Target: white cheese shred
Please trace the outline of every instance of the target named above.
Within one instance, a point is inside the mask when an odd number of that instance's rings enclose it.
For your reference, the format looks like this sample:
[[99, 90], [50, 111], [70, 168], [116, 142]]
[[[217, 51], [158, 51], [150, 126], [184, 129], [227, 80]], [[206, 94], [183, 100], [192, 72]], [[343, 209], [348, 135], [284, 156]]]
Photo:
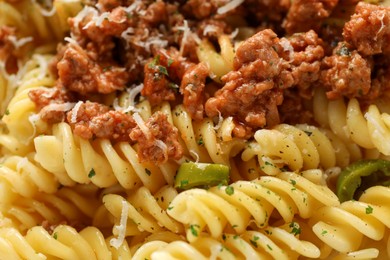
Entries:
[[71, 112], [71, 123], [76, 123], [77, 121], [78, 112], [80, 108], [83, 103], [82, 101], [78, 101], [74, 107], [73, 108]]
[[214, 126], [214, 130], [218, 130], [222, 125], [224, 118], [223, 118], [221, 113], [220, 112], [219, 110], [218, 112], [218, 121], [217, 125]]
[[8, 38], [9, 41], [14, 45], [15, 49], [18, 49], [24, 45], [29, 42], [31, 42], [33, 41], [33, 37], [29, 36], [31, 37], [26, 37], [18, 39], [13, 35], [9, 35]]
[[243, 0], [233, 0], [218, 8], [217, 11], [218, 14], [223, 14], [228, 12], [234, 9], [240, 5], [245, 1]]
[[164, 161], [165, 163], [168, 159], [168, 148], [166, 144], [162, 141], [160, 140], [156, 140], [155, 143], [156, 146], [161, 149], [164, 155]]
[[123, 200], [122, 203], [122, 209], [121, 214], [120, 223], [119, 227], [117, 224], [115, 227], [118, 231], [118, 237], [116, 238], [112, 238], [110, 241], [110, 245], [116, 248], [117, 250], [122, 245], [125, 238], [127, 222], [129, 207], [128, 202]]
[[138, 113], [134, 113], [133, 116], [133, 117], [135, 121], [139, 127], [140, 129], [146, 137], [147, 139], [151, 139], [152, 136], [150, 131], [148, 127], [146, 125], [142, 118]]

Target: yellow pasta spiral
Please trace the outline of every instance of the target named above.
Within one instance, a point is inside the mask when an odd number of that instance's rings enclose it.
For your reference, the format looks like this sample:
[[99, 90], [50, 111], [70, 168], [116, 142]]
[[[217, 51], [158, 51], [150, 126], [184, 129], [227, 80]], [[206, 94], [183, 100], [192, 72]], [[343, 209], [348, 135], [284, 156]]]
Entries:
[[38, 226], [29, 229], [25, 237], [14, 228], [0, 228], [0, 255], [6, 259], [21, 259], [32, 260], [51, 259], [82, 260], [86, 259], [90, 260], [99, 259], [131, 259], [131, 253], [125, 240], [118, 249], [115, 248], [110, 245], [110, 238], [105, 239], [102, 233], [95, 227], [86, 227], [78, 233], [72, 226], [60, 225], [55, 228], [51, 234], [42, 227]]
[[327, 169], [334, 167], [345, 167], [351, 162], [363, 157], [359, 148], [353, 153], [348, 150], [348, 145], [335, 135], [331, 131], [304, 124], [293, 126], [285, 124], [280, 124], [271, 129], [259, 129], [254, 135], [255, 140], [248, 144], [247, 148], [243, 152], [241, 157], [243, 161], [248, 162], [257, 158], [260, 169], [265, 173], [269, 175], [274, 175], [284, 170], [285, 167], [293, 171], [313, 169], [320, 167]]
[[172, 187], [166, 186], [156, 193], [152, 195], [148, 189], [144, 187], [139, 188], [137, 191], [131, 193], [126, 199], [120, 195], [110, 194], [103, 196], [103, 202], [108, 211], [113, 215], [116, 220], [117, 225], [115, 227], [113, 233], [117, 235], [121, 217], [125, 214], [130, 221], [127, 221], [126, 230], [126, 236], [133, 236], [139, 234], [143, 231], [146, 231], [150, 233], [154, 233], [163, 230], [169, 230], [175, 233], [179, 233], [184, 230], [182, 225], [174, 220], [169, 216], [167, 214], [167, 210], [169, 206], [169, 202], [177, 195], [177, 191]]
[[212, 237], [217, 238], [221, 236], [225, 228], [229, 227], [239, 234], [244, 232], [249, 224], [253, 222], [259, 227], [266, 227], [274, 211], [281, 215], [285, 222], [290, 222], [296, 214], [303, 218], [309, 218], [314, 211], [324, 205], [331, 205], [335, 206], [339, 204], [338, 198], [330, 189], [325, 186], [314, 183], [303, 177], [291, 172], [282, 172], [275, 177], [265, 176], [253, 181], [238, 181], [228, 186], [221, 186], [213, 187], [208, 190], [198, 189], [191, 189], [183, 192], [176, 196], [171, 203], [168, 212], [170, 216], [187, 227], [187, 239], [191, 241], [195, 240], [194, 230], [199, 233], [206, 230]]
[[[149, 259], [208, 259], [225, 259], [229, 260], [242, 259], [298, 259], [299, 255], [314, 258], [320, 255], [319, 249], [311, 243], [301, 239], [291, 231], [291, 222], [286, 225], [275, 227], [268, 227], [262, 230], [249, 230], [239, 235], [224, 233], [220, 239], [213, 238], [203, 234], [199, 234], [200, 237], [195, 241], [190, 243], [183, 241], [176, 241], [168, 243], [164, 241], [155, 241], [147, 242], [136, 251], [133, 257], [134, 260]], [[293, 223], [295, 228], [299, 228], [298, 223]]]
[[390, 188], [382, 186], [374, 186], [365, 191], [358, 201], [347, 201], [338, 206], [328, 206], [318, 209], [311, 218], [309, 222], [312, 224], [312, 228], [317, 237], [330, 247], [342, 253], [346, 253], [360, 249], [360, 246], [364, 237], [377, 241], [388, 238], [384, 235], [390, 231]]

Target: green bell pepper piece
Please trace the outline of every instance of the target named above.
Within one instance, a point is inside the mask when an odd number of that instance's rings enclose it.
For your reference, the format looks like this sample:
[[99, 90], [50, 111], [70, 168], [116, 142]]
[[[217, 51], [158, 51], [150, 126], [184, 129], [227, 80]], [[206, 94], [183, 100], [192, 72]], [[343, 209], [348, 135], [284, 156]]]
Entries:
[[229, 167], [225, 165], [221, 164], [199, 163], [192, 162], [183, 163], [179, 168], [178, 172], [175, 178], [175, 187], [184, 190], [189, 189], [195, 187], [204, 187], [219, 185], [219, 184], [226, 185], [228, 184], [230, 171]]
[[[362, 178], [364, 178], [363, 185], [367, 186], [365, 182], [367, 181], [371, 186], [376, 185], [384, 185], [386, 186], [390, 184], [390, 161], [379, 159], [371, 160], [361, 160], [354, 163], [345, 168], [340, 174], [338, 178], [336, 190], [337, 191], [337, 195], [341, 202], [353, 199], [355, 193], [360, 186], [362, 186]], [[385, 180], [380, 180], [380, 175], [379, 171], [385, 176]]]

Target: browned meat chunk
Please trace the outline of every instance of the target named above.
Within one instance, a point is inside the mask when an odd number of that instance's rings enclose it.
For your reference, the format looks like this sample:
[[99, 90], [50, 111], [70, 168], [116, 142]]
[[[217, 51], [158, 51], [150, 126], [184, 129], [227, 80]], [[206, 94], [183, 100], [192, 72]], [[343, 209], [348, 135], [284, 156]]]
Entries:
[[153, 60], [146, 64], [144, 68], [144, 87], [140, 93], [147, 98], [154, 105], [159, 104], [164, 101], [170, 101], [175, 100], [175, 96], [179, 89], [180, 83], [185, 73], [190, 67], [195, 65], [180, 57], [178, 51], [174, 49], [170, 49], [169, 51], [164, 50], [160, 50]]
[[130, 136], [131, 140], [138, 142], [138, 156], [141, 162], [148, 161], [158, 164], [166, 162], [170, 158], [177, 160], [181, 158], [183, 154], [183, 149], [179, 142], [179, 136], [177, 128], [168, 122], [166, 115], [161, 112], [157, 112], [144, 123], [148, 129], [148, 133], [144, 133], [142, 129], [138, 126], [131, 131]]
[[206, 103], [205, 107], [207, 115], [213, 117], [221, 113], [224, 117], [229, 116], [233, 116], [245, 125], [253, 128], [270, 127], [279, 123], [279, 116], [277, 107], [283, 102], [283, 89], [289, 88], [295, 86], [305, 91], [310, 84], [319, 78], [320, 60], [323, 58], [324, 52], [321, 46], [322, 42], [317, 36], [314, 31], [310, 31], [304, 34], [295, 35], [289, 40], [285, 38], [279, 39], [273, 31], [269, 30], [263, 30], [242, 43], [237, 50], [234, 62], [234, 70], [225, 75], [222, 79], [225, 83], [224, 87], [216, 92], [215, 97], [210, 98]]
[[10, 37], [15, 37], [15, 29], [7, 26], [1, 26], [0, 29], [0, 62], [4, 62], [5, 69], [8, 74], [16, 73], [18, 69], [17, 62], [17, 56], [15, 52], [15, 47], [13, 43], [11, 42]]
[[209, 71], [208, 66], [204, 63], [200, 63], [193, 66], [186, 71], [184, 75], [183, 79], [181, 83], [180, 90], [183, 96], [183, 103], [186, 109], [191, 115], [192, 119], [199, 120], [203, 118], [204, 109], [204, 105], [206, 98], [204, 91], [206, 79], [208, 77]]
[[371, 65], [369, 61], [361, 56], [356, 50], [351, 50], [351, 47], [348, 43], [342, 42], [334, 49], [332, 56], [323, 59], [323, 69], [321, 73], [321, 83], [328, 91], [326, 96], [330, 99], [336, 99], [345, 96], [351, 98], [364, 96], [369, 92], [371, 84]]
[[132, 116], [118, 111], [109, 110], [109, 107], [101, 104], [87, 101], [87, 102], [81, 104], [77, 104], [72, 110], [67, 113], [67, 121], [73, 129], [74, 133], [84, 139], [96, 138], [107, 138], [116, 141], [129, 141], [129, 135], [131, 131], [136, 125], [136, 124]]
[[350, 21], [345, 24], [343, 32], [343, 35], [346, 41], [351, 44], [362, 54], [367, 56], [382, 53], [390, 53], [390, 8], [373, 5], [361, 2], [357, 6], [355, 12]]
[[[60, 109], [60, 105], [64, 103], [71, 102], [75, 99], [72, 94], [60, 88], [56, 87], [51, 89], [35, 89], [31, 90], [28, 94], [30, 99], [34, 102], [38, 111], [40, 111], [40, 117], [44, 120], [50, 123], [57, 123], [63, 121], [65, 117], [66, 110]], [[53, 107], [51, 110], [49, 104], [57, 104], [58, 108]]]
[[183, 8], [183, 12], [189, 16], [193, 16], [198, 19], [203, 19], [211, 16], [217, 13], [218, 7], [222, 6], [230, 2], [228, 0], [190, 0], [185, 3], [185, 4]]
[[64, 87], [72, 91], [85, 95], [93, 93], [100, 93], [107, 94], [124, 88], [127, 81], [128, 75], [124, 69], [114, 65], [115, 64], [99, 64], [90, 58], [85, 51], [79, 46], [75, 44], [69, 44], [60, 62], [58, 62], [57, 66], [59, 77], [59, 83]]
[[283, 25], [285, 29], [288, 34], [292, 34], [298, 32], [305, 32], [311, 29], [318, 31], [321, 25], [321, 23], [325, 18], [329, 17], [333, 9], [337, 4], [339, 0], [314, 0], [310, 1], [304, 0], [296, 0], [293, 1]]
[[161, 1], [157, 1], [148, 6], [145, 16], [140, 17], [146, 22], [146, 23], [152, 26], [156, 26], [167, 21], [168, 19], [167, 15], [166, 4], [165, 3]]

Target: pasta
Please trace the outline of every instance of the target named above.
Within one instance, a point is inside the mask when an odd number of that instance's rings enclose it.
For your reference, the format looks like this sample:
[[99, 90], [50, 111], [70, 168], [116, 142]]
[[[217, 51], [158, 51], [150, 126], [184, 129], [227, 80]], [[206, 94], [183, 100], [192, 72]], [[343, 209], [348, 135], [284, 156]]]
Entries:
[[293, 126], [285, 124], [275, 126], [273, 129], [262, 129], [257, 131], [254, 136], [255, 141], [251, 142], [242, 154], [243, 161], [249, 161], [256, 156], [260, 167], [263, 172], [269, 175], [275, 175], [283, 170], [284, 167], [294, 171], [313, 169], [320, 167], [327, 169], [334, 167], [344, 167], [356, 160], [362, 158], [362, 153], [358, 148], [351, 152], [348, 148], [351, 142], [346, 143], [341, 140], [330, 131], [307, 125], [299, 125]]
[[[167, 211], [169, 203], [178, 192], [170, 187], [166, 187], [159, 191], [154, 196], [144, 187], [142, 187], [132, 194], [128, 196], [127, 200], [119, 195], [111, 194], [105, 195], [103, 198], [103, 203], [108, 210], [116, 219], [116, 229], [119, 229], [121, 217], [125, 214], [121, 211], [125, 210], [129, 220], [126, 225], [126, 236], [133, 236], [138, 234], [142, 231], [146, 231], [150, 233], [160, 232], [164, 228], [178, 234], [184, 228], [178, 223], [167, 215]], [[119, 231], [114, 229], [113, 233], [117, 235]], [[162, 199], [156, 200], [163, 197], [163, 202]], [[127, 206], [123, 206], [124, 203]]]
[[[364, 236], [371, 238], [369, 239], [378, 240], [384, 239], [385, 230], [389, 227], [388, 209], [389, 189], [385, 187], [371, 187], [360, 197], [359, 201], [349, 201], [343, 202], [339, 207], [325, 207], [318, 210], [309, 221], [313, 224], [313, 232], [325, 243], [336, 250], [345, 253], [358, 250]], [[378, 206], [378, 201], [383, 201], [385, 206]]]
[[48, 257], [55, 257], [61, 259], [122, 259], [120, 258], [130, 259], [131, 257], [127, 244], [125, 243], [118, 249], [112, 248], [98, 229], [94, 227], [87, 227], [78, 232], [72, 227], [64, 225], [58, 225], [50, 235], [43, 227], [34, 227], [28, 231], [26, 236], [24, 236], [14, 228], [4, 228], [0, 229], [1, 245], [0, 251], [2, 256], [13, 257], [9, 259], [45, 259]]
[[264, 177], [250, 182], [246, 181], [239, 181], [227, 186], [213, 187], [207, 191], [199, 189], [192, 189], [181, 193], [172, 200], [168, 214], [176, 220], [184, 224], [187, 228], [187, 238], [190, 242], [196, 239], [193, 230], [196, 230], [198, 234], [207, 228], [212, 237], [216, 238], [221, 236], [224, 229], [228, 226], [239, 234], [246, 230], [248, 223], [254, 222], [259, 227], [266, 227], [272, 216], [274, 210], [278, 212], [286, 222], [291, 221], [296, 214], [304, 218], [309, 218], [314, 211], [323, 205], [331, 205], [336, 206], [339, 202], [336, 196], [325, 186], [313, 183], [303, 177], [290, 172], [284, 172], [275, 177]]
[[390, 259], [390, 148], [389, 63], [390, 8], [385, 1], [318, 1], [212, 0], [168, 1], [0, 0], [0, 259], [143, 259]]
[[314, 258], [319, 256], [319, 249], [309, 242], [305, 241], [299, 239], [299, 235], [295, 236], [290, 227], [300, 228], [294, 221], [284, 226], [276, 227], [268, 227], [265, 229], [257, 231], [247, 231], [240, 235], [228, 234], [224, 234], [221, 240], [214, 239], [206, 236], [202, 236], [193, 243], [188, 243], [181, 241], [177, 241], [169, 243], [161, 241], [155, 241], [149, 242], [140, 247], [134, 255], [133, 259], [204, 259], [264, 259], [268, 258], [277, 259], [297, 259], [298, 255]]
[[10, 202], [1, 206], [1, 214], [12, 222], [12, 226], [23, 232], [30, 228], [40, 225], [45, 222], [49, 225], [57, 225], [63, 222], [81, 226], [89, 224], [93, 218], [96, 210], [99, 206], [101, 202], [97, 200], [96, 195], [93, 193], [97, 191], [92, 187], [86, 190], [82, 187], [76, 187], [72, 189], [68, 188], [63, 188], [53, 194], [48, 194], [42, 193], [37, 195], [32, 198], [24, 198], [17, 196]]
[[386, 156], [390, 155], [389, 145], [387, 141], [389, 133], [389, 117], [387, 113], [382, 113], [376, 105], [370, 105], [366, 112], [362, 111], [357, 100], [355, 99], [348, 100], [347, 106], [343, 100], [337, 100], [328, 102], [319, 89], [316, 92], [314, 103], [314, 111], [315, 119], [323, 126], [329, 126], [332, 131], [340, 138], [345, 141], [351, 141], [363, 148], [370, 149], [376, 149], [381, 153]]
[[35, 104], [29, 99], [28, 94], [30, 90], [40, 88], [52, 88], [55, 84], [55, 79], [48, 71], [48, 64], [52, 57], [51, 55], [41, 55], [37, 54], [26, 64], [24, 69], [25, 73], [21, 77], [20, 82], [14, 96], [9, 103], [5, 114], [2, 119], [5, 124], [10, 135], [18, 139], [23, 144], [27, 145], [32, 142], [33, 138], [47, 129], [47, 124], [35, 115]]

